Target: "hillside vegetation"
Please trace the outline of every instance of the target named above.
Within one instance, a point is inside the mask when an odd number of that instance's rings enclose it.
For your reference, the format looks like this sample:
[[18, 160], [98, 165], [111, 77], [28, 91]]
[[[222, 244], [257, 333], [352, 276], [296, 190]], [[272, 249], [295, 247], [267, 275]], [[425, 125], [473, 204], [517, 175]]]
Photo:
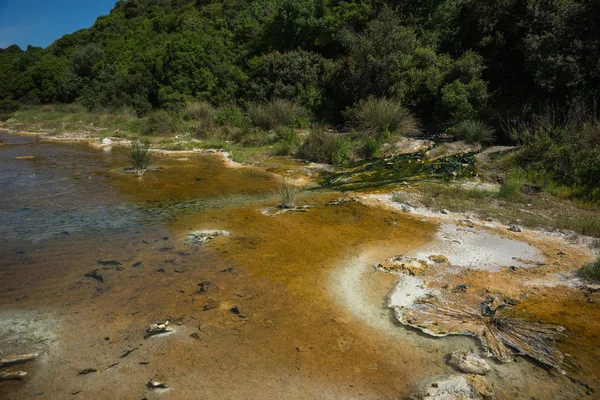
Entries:
[[[430, 136], [446, 132], [490, 144], [493, 140], [518, 144], [523, 150], [512, 159], [514, 165], [562, 185], [576, 187], [587, 198], [599, 199], [597, 184], [600, 180], [600, 132], [594, 95], [600, 84], [600, 2], [589, 0], [480, 1], [476, 0], [349, 0], [119, 0], [109, 15], [99, 17], [92, 27], [64, 36], [45, 49], [29, 46], [25, 51], [14, 45], [0, 51], [0, 120], [6, 120], [22, 106], [75, 103], [91, 113], [142, 116], [145, 135], [166, 135], [183, 132], [198, 136], [219, 136], [257, 146], [275, 143], [282, 154], [300, 151], [311, 153], [284, 127], [303, 128], [318, 127], [311, 144], [325, 143], [334, 150], [318, 157], [330, 161], [348, 162], [351, 153], [377, 157], [382, 144], [394, 136], [419, 133]], [[348, 137], [328, 137], [325, 127], [355, 131]], [[276, 140], [265, 132], [279, 129]]]

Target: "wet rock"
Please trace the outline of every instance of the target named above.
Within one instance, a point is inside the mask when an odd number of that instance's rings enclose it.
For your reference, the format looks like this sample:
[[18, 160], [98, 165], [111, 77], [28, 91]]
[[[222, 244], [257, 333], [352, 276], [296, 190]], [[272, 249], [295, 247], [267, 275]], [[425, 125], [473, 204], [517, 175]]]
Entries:
[[474, 227], [474, 222], [469, 218], [461, 220], [460, 219], [459, 224], [462, 226], [464, 226], [472, 228]]
[[462, 375], [445, 375], [427, 379], [421, 383], [411, 397], [414, 399], [425, 400], [480, 400], [483, 398], [473, 386], [470, 379], [466, 376]]
[[440, 208], [440, 213], [446, 215], [448, 215], [450, 213], [447, 209], [443, 208], [441, 210]]
[[425, 153], [426, 158], [432, 161], [439, 158], [446, 157], [457, 154], [472, 153], [481, 150], [481, 144], [470, 144], [464, 141], [457, 141], [459, 142], [445, 143], [439, 145], [430, 150]]
[[78, 373], [78, 375], [86, 375], [88, 374], [97, 372], [97, 369], [93, 368], [85, 368], [87, 369], [80, 370]]
[[516, 225], [512, 224], [511, 224], [508, 229], [513, 232], [519, 233], [522, 232], [521, 228]]
[[467, 288], [468, 290], [468, 285], [464, 284], [457, 284], [452, 290], [452, 292], [466, 292]]
[[449, 264], [449, 261], [447, 257], [442, 255], [432, 255], [428, 257], [428, 259], [436, 264]]
[[219, 236], [232, 236], [229, 232], [222, 230], [201, 230], [203, 231], [198, 231], [190, 233], [185, 241], [188, 243], [200, 245], [204, 244]]
[[167, 321], [163, 323], [153, 324], [146, 330], [146, 333], [144, 337], [146, 339], [152, 336], [168, 333], [173, 331], [173, 330], [169, 328], [168, 329], [169, 321]]
[[384, 272], [400, 274], [404, 274], [416, 276], [417, 275], [421, 275], [425, 272], [427, 268], [427, 264], [423, 261], [410, 257], [402, 255], [398, 255], [391, 258], [381, 263], [376, 265], [376, 269]]
[[463, 352], [455, 351], [448, 356], [448, 364], [450, 365], [459, 371], [464, 373], [482, 375], [486, 375], [491, 369], [487, 361], [482, 358], [478, 355], [470, 352]]
[[422, 140], [410, 138], [402, 138], [395, 142], [390, 149], [385, 155], [391, 156], [401, 154], [410, 154], [430, 149], [434, 144], [434, 142], [429, 140]]
[[411, 213], [415, 211], [415, 208], [407, 204], [401, 204], [400, 207], [402, 211], [407, 213]]
[[97, 269], [85, 274], [84, 275], [84, 276], [89, 278], [94, 279], [101, 283], [104, 283], [104, 281], [103, 277], [99, 274]]

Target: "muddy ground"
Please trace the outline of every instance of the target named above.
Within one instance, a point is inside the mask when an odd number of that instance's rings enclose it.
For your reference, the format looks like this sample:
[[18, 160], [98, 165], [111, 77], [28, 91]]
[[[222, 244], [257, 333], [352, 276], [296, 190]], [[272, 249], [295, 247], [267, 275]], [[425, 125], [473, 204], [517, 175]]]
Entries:
[[[196, 155], [156, 159], [163, 171], [145, 174], [142, 179], [120, 172], [124, 162], [117, 154], [95, 150], [84, 144], [33, 144], [31, 138], [7, 139], [1, 150], [3, 195], [0, 204], [3, 238], [0, 243], [0, 348], [5, 355], [38, 352], [38, 360], [9, 369], [29, 372], [23, 381], [0, 382], [0, 399], [60, 399], [169, 398], [402, 399], [410, 396], [418, 382], [436, 375], [458, 373], [444, 361], [448, 353], [458, 350], [486, 355], [475, 337], [454, 336], [438, 339], [398, 323], [387, 299], [402, 277], [375, 271], [374, 264], [398, 254], [419, 254], [440, 239], [441, 223], [453, 223], [399, 211], [381, 202], [368, 200], [326, 205], [342, 195], [320, 191], [303, 193], [300, 203], [311, 206], [308, 211], [269, 217], [259, 211], [276, 203], [277, 178], [259, 168], [228, 168], [219, 158]], [[488, 270], [431, 268], [431, 287], [466, 285], [468, 290], [449, 293], [456, 302], [474, 303], [490, 292], [519, 298], [518, 306], [534, 319], [565, 326], [569, 332], [557, 345], [568, 357], [567, 376], [523, 356], [508, 364], [487, 358], [493, 369], [485, 378], [496, 399], [595, 398], [600, 390], [597, 345], [600, 296], [574, 285], [567, 274], [591, 256], [581, 245], [567, 243], [563, 238], [541, 237], [532, 231], [518, 234], [481, 226], [492, 235], [526, 242], [539, 251], [542, 260], [528, 268]], [[185, 243], [188, 233], [201, 229], [224, 229], [232, 234], [200, 246]], [[150, 324], [169, 320], [172, 334], [143, 338]], [[150, 389], [145, 385], [151, 380], [166, 382], [168, 389]], [[35, 160], [14, 160], [21, 155], [35, 155]], [[86, 368], [97, 371], [80, 375]]]

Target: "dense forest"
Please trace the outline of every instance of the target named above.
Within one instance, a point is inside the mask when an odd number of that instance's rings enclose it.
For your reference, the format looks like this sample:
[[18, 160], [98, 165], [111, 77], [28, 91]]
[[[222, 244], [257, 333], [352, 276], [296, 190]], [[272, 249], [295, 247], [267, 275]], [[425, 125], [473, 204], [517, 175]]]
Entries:
[[[556, 156], [569, 165], [555, 174], [578, 174], [575, 180], [562, 175], [565, 184], [594, 184], [600, 176], [600, 157], [595, 95], [600, 83], [600, 2], [593, 0], [512, 0], [490, 1], [466, 0], [254, 0], [118, 0], [109, 15], [99, 17], [93, 26], [62, 37], [47, 48], [28, 47], [25, 51], [14, 45], [0, 51], [0, 113], [6, 117], [23, 104], [77, 103], [91, 110], [117, 110], [127, 107], [141, 117], [157, 109], [176, 113], [192, 101], [205, 100], [214, 106], [235, 105], [244, 109], [250, 104], [276, 99], [290, 100], [307, 110], [313, 120], [340, 128], [349, 126], [351, 110], [367, 98], [393, 99], [409, 109], [421, 123], [421, 132], [432, 134], [450, 131], [464, 121], [482, 121], [502, 133], [500, 139], [531, 145], [522, 159], [556, 166]], [[538, 152], [550, 152], [550, 143], [565, 144], [543, 161], [534, 157]], [[588, 150], [576, 160], [569, 156], [574, 146]], [[587, 130], [573, 140], [574, 130]]]

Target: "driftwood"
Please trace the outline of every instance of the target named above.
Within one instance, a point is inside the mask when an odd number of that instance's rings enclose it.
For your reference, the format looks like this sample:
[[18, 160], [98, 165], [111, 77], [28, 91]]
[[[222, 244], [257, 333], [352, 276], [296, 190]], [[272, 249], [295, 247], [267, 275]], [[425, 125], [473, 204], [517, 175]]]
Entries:
[[12, 365], [27, 362], [32, 360], [38, 357], [38, 355], [36, 354], [24, 354], [26, 355], [21, 355], [9, 356], [0, 358], [0, 367]]
[[22, 380], [27, 374], [26, 372], [20, 371], [17, 371], [13, 372], [0, 372], [0, 381], [17, 380]]
[[466, 334], [478, 337], [486, 350], [502, 362], [512, 361], [513, 355], [511, 348], [522, 354], [529, 356], [564, 373], [562, 366], [565, 356], [555, 347], [556, 339], [565, 329], [558, 326], [535, 323], [526, 321], [523, 317], [515, 314], [509, 307], [493, 310], [489, 316], [465, 306], [441, 301], [433, 297], [417, 301], [414, 309], [406, 310], [397, 314], [401, 322], [424, 331], [434, 336], [443, 336], [455, 334]]

